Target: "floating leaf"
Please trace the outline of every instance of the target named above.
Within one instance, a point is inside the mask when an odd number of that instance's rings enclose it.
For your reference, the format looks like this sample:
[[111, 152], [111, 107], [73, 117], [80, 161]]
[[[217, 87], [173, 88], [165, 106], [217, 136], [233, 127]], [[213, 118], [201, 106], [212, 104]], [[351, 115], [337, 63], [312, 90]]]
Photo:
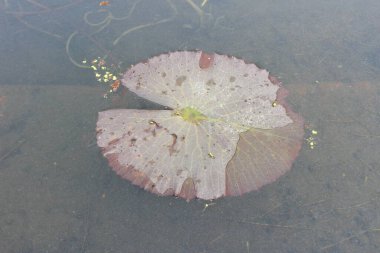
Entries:
[[286, 90], [270, 77], [267, 71], [260, 69], [254, 64], [247, 64], [243, 60], [223, 55], [184, 51], [160, 55], [131, 67], [123, 76], [122, 84], [139, 96], [167, 107], [169, 110], [147, 110], [117, 109], [100, 112], [97, 124], [97, 141], [110, 165], [119, 175], [152, 192], [162, 195], [176, 195], [188, 200], [193, 198], [212, 199], [228, 195], [238, 195], [258, 188], [273, 181], [290, 169], [301, 147], [303, 135], [303, 123], [302, 118], [290, 110], [285, 103]]

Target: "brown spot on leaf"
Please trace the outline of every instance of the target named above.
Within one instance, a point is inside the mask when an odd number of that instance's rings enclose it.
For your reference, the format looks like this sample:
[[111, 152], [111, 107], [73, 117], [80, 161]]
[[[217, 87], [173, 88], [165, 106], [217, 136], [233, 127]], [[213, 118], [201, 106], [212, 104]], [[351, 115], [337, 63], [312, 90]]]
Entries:
[[136, 138], [132, 138], [131, 140], [130, 138], [130, 147], [135, 146], [135, 144], [137, 140]]
[[159, 129], [162, 127], [156, 122], [157, 121], [151, 120], [150, 119], [149, 124], [154, 125], [155, 125], [156, 128]]
[[110, 145], [110, 146], [115, 144], [116, 143], [121, 139], [117, 138], [115, 139], [114, 139], [109, 142], [108, 141], [108, 145]]
[[170, 135], [173, 137], [172, 144], [168, 146], [170, 157], [174, 152], [178, 152], [175, 148], [175, 146], [177, 142], [177, 138], [178, 138], [176, 134], [174, 134], [174, 133]]
[[206, 85], [211, 86], [216, 85], [216, 83], [213, 79], [209, 79], [206, 83]]
[[139, 77], [137, 80], [136, 87], [137, 90], [141, 88], [142, 86], [141, 79], [143, 78]]
[[187, 78], [186, 76], [181, 76], [177, 78], [176, 81], [176, 86], [182, 86], [182, 85]]

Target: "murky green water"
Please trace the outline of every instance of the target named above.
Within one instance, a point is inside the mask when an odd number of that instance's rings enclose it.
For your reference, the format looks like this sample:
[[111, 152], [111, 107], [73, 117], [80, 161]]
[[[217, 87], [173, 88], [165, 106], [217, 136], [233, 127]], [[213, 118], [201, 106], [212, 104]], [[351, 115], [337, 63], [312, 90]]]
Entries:
[[[247, 1], [208, 0], [202, 8], [202, 1], [167, 1], [161, 0], [111, 1], [108, 6], [100, 7], [99, 2], [71, 1], [2, 1], [0, 17], [0, 244], [1, 252], [23, 253], [42, 252], [64, 253], [151, 252], [378, 252], [380, 245], [380, 162], [378, 154], [380, 150], [380, 43], [380, 2], [371, 0], [363, 1]], [[156, 108], [150, 104], [129, 93], [107, 99], [103, 99], [104, 85], [97, 82], [91, 70], [78, 67], [84, 58], [91, 59], [108, 55], [107, 62], [120, 65], [121, 72], [131, 65], [166, 51], [202, 49], [236, 56], [257, 64], [279, 78], [290, 93], [288, 100], [294, 110], [304, 116], [308, 138], [312, 128], [318, 131], [316, 148], [312, 149], [306, 140], [292, 170], [275, 182], [243, 196], [223, 198], [210, 202], [195, 200], [188, 203], [173, 197], [157, 197], [116, 176], [98, 150], [95, 139], [95, 127], [98, 111], [116, 107], [137, 108]]]

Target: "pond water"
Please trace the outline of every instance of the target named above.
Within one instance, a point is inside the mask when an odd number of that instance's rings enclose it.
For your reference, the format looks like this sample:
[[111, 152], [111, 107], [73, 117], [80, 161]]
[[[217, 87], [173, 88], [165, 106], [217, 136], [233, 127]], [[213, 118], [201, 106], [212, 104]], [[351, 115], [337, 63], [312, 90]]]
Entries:
[[[380, 2], [373, 0], [318, 1], [182, 0], [95, 1], [71, 0], [0, 0], [0, 33], [0, 252], [19, 253], [47, 252], [51, 253], [182, 252], [379, 252], [380, 244], [380, 76]], [[96, 125], [98, 112], [111, 108], [157, 109], [157, 105], [128, 92], [120, 92], [103, 97], [108, 86], [97, 81], [93, 71], [81, 61], [102, 58], [120, 74], [130, 66], [165, 52], [197, 49], [236, 56], [267, 70], [280, 80], [289, 93], [287, 100], [293, 110], [302, 115], [305, 121], [305, 141], [292, 169], [276, 181], [257, 190], [237, 197], [226, 197], [211, 201], [195, 199], [189, 202], [173, 197], [160, 197], [145, 191], [116, 175], [109, 166], [96, 144]]]

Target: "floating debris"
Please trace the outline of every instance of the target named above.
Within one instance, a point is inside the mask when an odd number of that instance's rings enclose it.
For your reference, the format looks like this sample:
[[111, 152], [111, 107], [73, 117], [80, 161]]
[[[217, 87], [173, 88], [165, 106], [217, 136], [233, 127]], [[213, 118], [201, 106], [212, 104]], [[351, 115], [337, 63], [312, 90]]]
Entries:
[[110, 4], [109, 1], [101, 1], [99, 4], [99, 6], [108, 6]]

